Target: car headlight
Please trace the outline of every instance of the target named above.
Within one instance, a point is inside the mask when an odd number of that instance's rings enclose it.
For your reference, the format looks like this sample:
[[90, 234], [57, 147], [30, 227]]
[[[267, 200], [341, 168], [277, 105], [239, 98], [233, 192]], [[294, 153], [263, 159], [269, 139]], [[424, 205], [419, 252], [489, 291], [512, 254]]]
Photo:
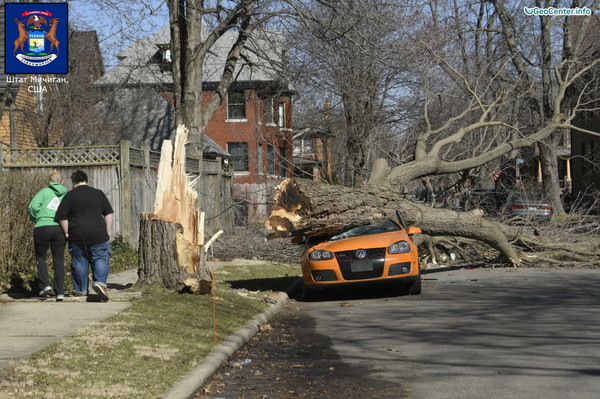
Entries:
[[311, 261], [328, 260], [333, 259], [333, 254], [331, 251], [323, 250], [315, 250], [309, 254], [309, 258]]
[[398, 242], [393, 244], [388, 247], [388, 253], [390, 254], [394, 254], [409, 253], [411, 250], [409, 243], [406, 241], [400, 241]]

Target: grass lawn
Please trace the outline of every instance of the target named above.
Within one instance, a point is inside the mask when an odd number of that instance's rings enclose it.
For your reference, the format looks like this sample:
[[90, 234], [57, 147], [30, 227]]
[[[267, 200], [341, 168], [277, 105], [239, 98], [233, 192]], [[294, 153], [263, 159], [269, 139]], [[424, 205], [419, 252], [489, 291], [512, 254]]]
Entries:
[[[252, 264], [248, 266], [239, 261], [236, 265], [223, 267], [215, 271], [216, 288], [215, 313], [213, 314], [213, 297], [204, 295], [179, 294], [158, 288], [149, 288], [125, 311], [100, 323], [93, 324], [6, 369], [0, 370], [0, 398], [110, 398], [158, 398], [173, 386], [223, 340], [269, 306], [263, 299], [264, 295], [283, 290], [301, 273], [298, 265]], [[214, 331], [213, 316], [216, 315], [217, 342]]]

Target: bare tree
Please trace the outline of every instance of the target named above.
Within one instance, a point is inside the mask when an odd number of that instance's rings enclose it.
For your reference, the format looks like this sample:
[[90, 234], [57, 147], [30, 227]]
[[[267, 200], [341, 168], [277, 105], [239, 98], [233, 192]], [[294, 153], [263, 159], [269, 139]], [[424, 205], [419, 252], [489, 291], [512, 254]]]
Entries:
[[402, 35], [403, 26], [409, 22], [410, 8], [406, 5], [399, 7], [392, 2], [344, 0], [333, 2], [327, 1], [297, 2], [295, 23], [291, 28], [288, 41], [292, 47], [289, 56], [300, 98], [299, 108], [305, 103], [305, 114], [321, 115], [321, 125], [324, 118], [325, 103], [332, 104], [326, 109], [330, 116], [330, 126], [336, 133], [335, 147], [340, 161], [335, 168], [340, 179], [346, 186], [356, 186], [366, 181], [372, 161], [388, 150], [384, 150], [385, 138], [392, 127], [402, 120], [407, 111], [399, 105], [403, 104], [400, 92], [407, 90], [407, 81], [403, 73], [407, 68], [400, 55], [399, 49], [409, 48], [408, 37]]
[[[581, 79], [588, 78], [600, 61], [596, 58], [579, 58], [580, 51], [576, 47], [564, 52], [562, 47], [545, 46], [554, 55], [542, 62], [543, 52], [538, 52], [544, 31], [544, 19], [533, 32], [542, 32], [518, 43], [514, 31], [515, 23], [501, 21], [510, 14], [503, 14], [504, 2], [491, 2], [440, 4], [432, 0], [428, 5], [429, 15], [409, 27], [420, 50], [413, 60], [420, 69], [414, 71], [420, 82], [423, 98], [421, 119], [413, 133], [415, 142], [412, 161], [389, 165], [387, 160], [379, 161], [373, 169], [368, 187], [347, 193], [342, 188], [317, 186], [302, 182], [295, 185], [291, 182], [284, 183], [276, 200], [277, 206], [268, 223], [276, 236], [294, 236], [328, 234], [333, 230], [356, 225], [391, 214], [394, 207], [405, 210], [409, 221], [420, 225], [426, 233], [436, 236], [459, 236], [483, 241], [500, 251], [509, 262], [519, 265], [520, 257], [511, 244], [519, 239], [518, 233], [500, 224], [485, 220], [478, 214], [426, 208], [403, 200], [401, 189], [416, 179], [456, 174], [496, 162], [516, 151], [550, 141], [559, 129], [571, 129], [573, 120], [579, 111], [588, 108], [582, 101], [574, 103], [570, 99], [583, 97], [573, 91], [575, 87], [581, 87]], [[304, 201], [289, 203], [288, 187]], [[532, 33], [532, 27], [523, 22], [519, 27], [523, 30], [522, 37]], [[553, 84], [549, 87], [543, 83], [549, 79], [541, 68], [551, 71]], [[597, 243], [585, 248], [586, 254], [593, 254]], [[583, 30], [572, 43], [583, 43]], [[344, 201], [328, 201], [324, 198], [344, 198]], [[594, 12], [596, 4], [586, 4]], [[566, 26], [563, 18], [554, 20]]]

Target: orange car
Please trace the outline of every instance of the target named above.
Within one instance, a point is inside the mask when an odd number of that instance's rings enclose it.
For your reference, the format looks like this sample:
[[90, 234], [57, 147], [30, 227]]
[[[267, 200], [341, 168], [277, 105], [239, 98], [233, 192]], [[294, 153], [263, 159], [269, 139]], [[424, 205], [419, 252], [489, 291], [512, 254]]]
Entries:
[[303, 293], [306, 299], [310, 298], [316, 290], [337, 286], [394, 282], [400, 283], [403, 293], [414, 295], [421, 294], [421, 277], [420, 273], [417, 247], [411, 239], [411, 235], [421, 233], [420, 229], [416, 227], [403, 228], [404, 224], [391, 220], [385, 220], [370, 225], [357, 227], [338, 235], [332, 237], [324, 242], [315, 244], [308, 241], [301, 259], [303, 278]]

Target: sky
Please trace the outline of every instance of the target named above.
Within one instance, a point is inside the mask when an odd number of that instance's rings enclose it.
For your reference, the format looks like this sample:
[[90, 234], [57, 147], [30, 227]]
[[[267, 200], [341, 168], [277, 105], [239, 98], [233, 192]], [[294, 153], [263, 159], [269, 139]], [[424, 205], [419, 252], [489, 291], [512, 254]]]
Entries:
[[103, 55], [106, 71], [115, 66], [118, 61], [116, 55], [136, 40], [143, 37], [147, 37], [155, 33], [168, 22], [168, 12], [166, 0], [69, 0], [69, 25], [76, 30], [96, 30], [99, 38], [100, 46]]

